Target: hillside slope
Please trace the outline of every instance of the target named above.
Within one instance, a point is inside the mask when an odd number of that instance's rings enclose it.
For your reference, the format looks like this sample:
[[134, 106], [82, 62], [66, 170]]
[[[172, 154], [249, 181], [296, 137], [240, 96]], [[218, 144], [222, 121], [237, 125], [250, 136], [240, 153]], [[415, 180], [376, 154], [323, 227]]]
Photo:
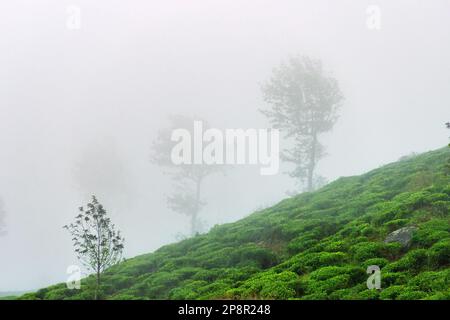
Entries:
[[[102, 298], [109, 299], [290, 299], [450, 299], [450, 179], [448, 165], [450, 157], [450, 148], [443, 148], [387, 165], [360, 176], [341, 178], [313, 193], [305, 193], [283, 201], [273, 207], [256, 212], [238, 222], [214, 227], [209, 233], [163, 247], [153, 253], [135, 257], [111, 268], [103, 276]], [[81, 290], [68, 290], [64, 283], [24, 295], [21, 299], [89, 299], [93, 297], [93, 277], [83, 280]], [[386, 236], [393, 231], [406, 226], [415, 226], [413, 237], [407, 248], [396, 242], [384, 243]], [[381, 290], [368, 290], [366, 284], [367, 277], [366, 268], [370, 265], [381, 266]]]

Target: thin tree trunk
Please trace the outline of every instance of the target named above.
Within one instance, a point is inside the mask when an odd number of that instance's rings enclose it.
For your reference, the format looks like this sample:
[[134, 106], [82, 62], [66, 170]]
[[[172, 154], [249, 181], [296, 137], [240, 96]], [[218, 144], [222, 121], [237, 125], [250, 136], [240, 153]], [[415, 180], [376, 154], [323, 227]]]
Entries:
[[195, 236], [196, 228], [197, 212], [194, 212], [192, 216], [191, 217], [191, 236]]
[[314, 168], [315, 170], [316, 154], [317, 136], [315, 132], [312, 135], [312, 143], [310, 157], [310, 162], [308, 167], [308, 171], [307, 190], [308, 192], [312, 191], [314, 186], [313, 187]]
[[96, 278], [96, 283], [95, 296], [95, 300], [98, 300], [98, 296], [100, 284], [100, 271], [101, 270], [97, 269]]
[[196, 183], [196, 195], [195, 202], [196, 200], [195, 209], [191, 218], [191, 236], [195, 236], [197, 225], [197, 220], [198, 214], [200, 210], [200, 194], [202, 178], [199, 178]]
[[96, 257], [97, 261], [96, 280], [95, 299], [96, 300], [98, 300], [98, 294], [100, 283], [100, 258], [101, 252], [100, 254], [101, 248], [101, 242], [100, 244], [101, 238], [101, 229], [99, 223], [98, 218], [96, 219], [97, 231], [97, 255]]

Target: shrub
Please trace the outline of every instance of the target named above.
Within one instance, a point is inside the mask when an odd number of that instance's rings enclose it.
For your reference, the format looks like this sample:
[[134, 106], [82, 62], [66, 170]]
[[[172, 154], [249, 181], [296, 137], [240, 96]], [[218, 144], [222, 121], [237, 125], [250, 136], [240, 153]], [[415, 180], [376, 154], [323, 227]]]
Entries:
[[342, 240], [337, 240], [339, 241], [332, 241], [329, 243], [325, 244], [324, 248], [323, 249], [324, 251], [333, 252], [346, 251], [348, 246], [346, 242]]
[[314, 237], [310, 234], [308, 235], [304, 235], [294, 239], [290, 242], [289, 243], [287, 247], [288, 251], [290, 254], [294, 254], [299, 253], [308, 249], [314, 246], [314, 245], [318, 243], [318, 240], [313, 238]]
[[423, 272], [413, 278], [408, 282], [408, 286], [417, 287], [420, 291], [429, 292], [436, 292], [448, 290], [450, 285], [450, 269], [439, 271], [440, 272], [433, 271], [427, 272]]
[[410, 275], [408, 273], [402, 272], [384, 272], [384, 270], [383, 269], [381, 276], [381, 284], [382, 288], [387, 287], [394, 285], [399, 285], [406, 284], [409, 279], [410, 279]]
[[392, 232], [408, 224], [409, 220], [407, 219], [394, 219], [396, 220], [392, 220], [385, 223], [384, 226], [387, 228], [388, 232]]
[[260, 268], [265, 269], [275, 264], [277, 259], [275, 255], [270, 251], [266, 249], [259, 246], [252, 244], [250, 244], [237, 249], [230, 253], [229, 260], [229, 265], [234, 266], [242, 266], [254, 264]]
[[360, 292], [359, 293], [357, 297], [360, 299], [369, 300], [378, 300], [380, 297], [380, 291], [378, 290], [373, 290], [367, 289]]
[[424, 247], [430, 247], [435, 243], [439, 241], [450, 237], [449, 227], [449, 223], [448, 219], [434, 219], [422, 224], [418, 230], [413, 234], [413, 244], [417, 246]]
[[173, 289], [169, 292], [168, 297], [170, 299], [182, 300], [191, 299], [195, 299], [197, 298], [202, 287], [208, 284], [206, 281], [187, 281], [182, 287], [178, 287]]
[[341, 274], [327, 279], [323, 281], [313, 282], [315, 281], [309, 281], [309, 291], [313, 291], [325, 292], [329, 294], [334, 291], [347, 288], [350, 286], [350, 276], [347, 274]]
[[372, 242], [363, 242], [357, 244], [352, 247], [352, 251], [354, 252], [354, 258], [358, 261], [364, 261], [373, 258], [381, 257], [383, 252], [384, 247], [384, 243]]
[[48, 300], [63, 300], [67, 295], [68, 288], [60, 288], [60, 289], [56, 289], [48, 292], [45, 296], [45, 299]]
[[395, 285], [396, 286], [391, 286], [385, 289], [382, 289], [380, 296], [381, 299], [386, 299], [390, 300], [395, 299], [403, 292], [404, 292], [405, 286]]
[[410, 290], [406, 289], [405, 292], [402, 293], [397, 296], [397, 300], [417, 300], [422, 299], [426, 297], [426, 293], [419, 291]]
[[[345, 278], [349, 285], [355, 285], [359, 283], [363, 283], [366, 278], [366, 274], [364, 269], [356, 267], [345, 267], [329, 266], [318, 269], [310, 274], [309, 281], [311, 286], [317, 286], [321, 287], [324, 286], [329, 288], [332, 283], [336, 284], [338, 278], [341, 284], [344, 278]], [[337, 278], [328, 285], [320, 282], [326, 281], [333, 278]], [[338, 277], [344, 275], [345, 277]]]
[[315, 252], [296, 256], [293, 260], [294, 262], [291, 268], [291, 270], [300, 274], [306, 273], [317, 269], [321, 267], [333, 265], [341, 265], [348, 261], [348, 255], [342, 252]]
[[111, 297], [111, 300], [140, 300], [143, 298], [141, 297], [133, 296], [133, 295], [125, 293], [120, 293]]
[[414, 271], [418, 271], [422, 269], [427, 265], [428, 259], [427, 251], [424, 249], [417, 249], [409, 252], [402, 257], [402, 258], [395, 262], [388, 264], [385, 269], [388, 271], [396, 272], [401, 271], [406, 271], [410, 272]]
[[296, 290], [300, 284], [298, 276], [292, 272], [287, 271], [279, 273], [266, 272], [248, 280], [241, 286], [240, 290], [234, 290], [227, 294], [238, 295], [242, 298], [251, 298], [274, 299], [287, 299], [295, 297], [296, 293]]
[[365, 261], [364, 262], [362, 265], [366, 270], [369, 266], [373, 265], [380, 266], [378, 267], [382, 268], [388, 264], [389, 262], [387, 259], [383, 258], [373, 258]]
[[436, 243], [430, 248], [429, 253], [429, 262], [431, 266], [436, 267], [441, 267], [448, 266], [450, 263], [450, 239], [445, 239], [447, 240], [442, 240]]

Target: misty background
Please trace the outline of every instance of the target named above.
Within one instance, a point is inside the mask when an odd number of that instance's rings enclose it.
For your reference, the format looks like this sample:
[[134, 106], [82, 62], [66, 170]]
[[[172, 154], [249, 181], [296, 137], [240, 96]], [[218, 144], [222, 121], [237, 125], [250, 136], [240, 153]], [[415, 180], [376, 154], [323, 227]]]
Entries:
[[[86, 203], [90, 194], [95, 193], [125, 237], [125, 254], [127, 258], [152, 251], [189, 233], [188, 218], [167, 209], [165, 196], [171, 189], [171, 181], [160, 168], [150, 162], [150, 147], [158, 131], [166, 126], [170, 114], [198, 115], [215, 128], [268, 128], [268, 121], [257, 110], [263, 106], [260, 84], [268, 79], [273, 68], [290, 55], [304, 54], [321, 59], [325, 67], [338, 81], [345, 99], [338, 121], [333, 130], [321, 137], [329, 155], [318, 164], [317, 172], [331, 181], [341, 176], [360, 174], [413, 152], [422, 152], [442, 147], [449, 141], [444, 124], [450, 116], [450, 2], [444, 0], [426, 1], [323, 1], [256, 1], [109, 1], [16, 0], [1, 2], [0, 8], [0, 193], [5, 213], [5, 235], [0, 238], [0, 291], [28, 290], [67, 280], [67, 266], [78, 263], [72, 251], [71, 236], [61, 227], [74, 219], [78, 207]], [[234, 221], [286, 197], [286, 192], [294, 188], [294, 181], [284, 174], [284, 165], [277, 176], [260, 176], [258, 166], [238, 166], [206, 179], [203, 198], [208, 202], [200, 214], [207, 226]], [[380, 30], [367, 28], [368, 5], [377, 5], [381, 11]], [[71, 29], [66, 26], [70, 4], [81, 9], [80, 29]]]

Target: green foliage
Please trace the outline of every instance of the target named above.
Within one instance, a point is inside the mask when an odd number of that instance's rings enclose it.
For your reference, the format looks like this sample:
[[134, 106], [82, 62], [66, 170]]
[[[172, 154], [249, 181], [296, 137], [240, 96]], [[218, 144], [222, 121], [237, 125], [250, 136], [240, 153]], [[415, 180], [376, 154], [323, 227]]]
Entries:
[[376, 265], [382, 268], [388, 264], [389, 262], [387, 259], [383, 258], [372, 258], [367, 260], [362, 264], [363, 268], [367, 269], [369, 266]]
[[447, 217], [446, 219], [432, 218], [422, 224], [417, 232], [414, 233], [413, 238], [413, 243], [414, 245], [427, 248], [432, 246], [433, 244], [442, 239], [449, 239], [450, 237], [449, 218]]
[[391, 259], [396, 257], [400, 254], [401, 246], [397, 243], [388, 243], [388, 244], [381, 242], [359, 242], [352, 247], [351, 250], [353, 252], [353, 256], [357, 261], [362, 262], [372, 258], [384, 258]]
[[407, 271], [412, 272], [416, 272], [421, 270], [426, 267], [428, 262], [428, 257], [426, 249], [417, 249], [415, 250], [411, 250], [400, 259], [386, 266], [385, 270], [395, 272]]
[[256, 276], [251, 278], [243, 283], [239, 289], [231, 290], [228, 292], [227, 297], [235, 299], [287, 299], [295, 297], [297, 291], [300, 286], [299, 277], [293, 272], [286, 271], [281, 273], [267, 272], [261, 273]]
[[406, 284], [410, 276], [407, 272], [390, 272], [384, 269], [383, 270], [382, 277], [382, 281], [383, 287], [389, 287], [393, 285], [397, 285]]
[[[155, 252], [133, 258], [107, 269], [102, 276], [101, 297], [105, 299], [397, 299], [450, 299], [450, 270], [449, 265], [450, 243], [450, 222], [448, 206], [450, 202], [450, 176], [446, 174], [444, 164], [450, 157], [450, 148], [444, 148], [385, 166], [358, 177], [341, 178], [313, 193], [305, 193], [285, 200], [270, 208], [259, 211], [235, 223], [216, 226], [208, 233], [165, 246]], [[24, 295], [19, 299], [93, 299], [92, 285], [94, 276], [82, 280], [82, 290], [68, 290], [64, 284], [54, 286]], [[384, 243], [386, 236], [391, 232], [405, 226], [415, 226], [412, 241], [405, 247], [398, 243]], [[381, 267], [381, 290], [369, 290], [366, 285], [367, 269], [371, 264]]]
[[442, 271], [430, 271], [421, 273], [414, 277], [408, 282], [408, 286], [416, 288], [422, 291], [427, 293], [434, 292], [446, 291], [449, 289], [450, 279], [450, 268]]
[[448, 267], [450, 264], [450, 239], [444, 239], [436, 243], [430, 248], [429, 253], [430, 265], [434, 267]]
[[387, 228], [388, 232], [391, 232], [400, 228], [406, 225], [407, 225], [410, 220], [408, 219], [394, 219], [396, 220], [392, 220], [385, 223], [384, 226]]

